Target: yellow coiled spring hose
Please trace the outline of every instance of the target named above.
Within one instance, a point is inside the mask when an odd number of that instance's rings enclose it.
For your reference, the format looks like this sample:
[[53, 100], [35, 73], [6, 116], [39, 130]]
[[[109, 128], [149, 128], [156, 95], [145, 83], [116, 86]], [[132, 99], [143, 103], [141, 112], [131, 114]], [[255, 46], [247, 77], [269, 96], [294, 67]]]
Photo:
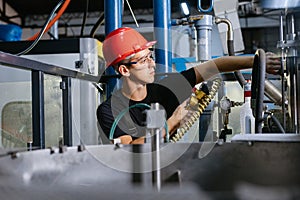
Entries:
[[194, 96], [197, 100], [196, 106], [197, 107], [193, 106], [193, 110], [191, 114], [185, 119], [184, 118], [185, 123], [184, 123], [177, 129], [177, 133], [173, 135], [170, 139], [171, 143], [175, 143], [181, 139], [184, 135], [192, 126], [199, 118], [200, 116], [215, 96], [221, 84], [221, 78], [217, 78], [213, 80], [213, 81], [209, 94], [205, 94], [204, 92], [198, 91], [197, 92]]

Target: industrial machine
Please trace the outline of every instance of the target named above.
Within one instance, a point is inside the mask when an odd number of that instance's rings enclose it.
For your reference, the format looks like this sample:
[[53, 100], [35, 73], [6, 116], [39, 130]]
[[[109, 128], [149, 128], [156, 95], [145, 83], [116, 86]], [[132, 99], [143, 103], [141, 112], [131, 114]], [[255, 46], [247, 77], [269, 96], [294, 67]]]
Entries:
[[[252, 81], [252, 97], [251, 105], [253, 114], [255, 117], [255, 133], [287, 133], [298, 134], [298, 123], [297, 96], [297, 82], [298, 76], [297, 67], [297, 50], [298, 46], [297, 37], [298, 32], [297, 21], [299, 17], [298, 5], [288, 1], [281, 7], [274, 1], [261, 1], [259, 5], [265, 9], [276, 9], [278, 14], [279, 34], [280, 37], [277, 46], [281, 53], [282, 67], [280, 76], [275, 77], [267, 76], [265, 72], [265, 52], [262, 50], [258, 50], [254, 65], [252, 74], [242, 73], [238, 71], [234, 72], [235, 78], [243, 89], [246, 83], [245, 78]], [[211, 13], [213, 5], [213, 1], [199, 1], [199, 15], [193, 15], [187, 14], [186, 17], [179, 20], [174, 20], [173, 25], [182, 25], [187, 24], [195, 30], [196, 34], [195, 40], [197, 40], [196, 44], [197, 48], [196, 61], [201, 62], [211, 59], [212, 55], [212, 33], [212, 26], [224, 23], [227, 27], [226, 38], [226, 49], [223, 51], [229, 55], [235, 55], [234, 43], [236, 32], [233, 31], [233, 26], [228, 17], [219, 17], [224, 13], [231, 17], [233, 21], [236, 19], [226, 12], [221, 12], [220, 6], [215, 9], [215, 16]], [[234, 126], [233, 129], [228, 128], [230, 121], [230, 111], [243, 105], [243, 101], [234, 101], [226, 96], [227, 89], [225, 84], [225, 88], [223, 84], [218, 94], [218, 97], [214, 103], [219, 108], [218, 112], [222, 114], [212, 120], [219, 121], [218, 126], [214, 127], [218, 137], [226, 140], [226, 136], [237, 135], [233, 139], [242, 137], [240, 127]], [[223, 80], [228, 83], [227, 74], [223, 74]], [[248, 135], [244, 137], [260, 137], [257, 135]], [[219, 6], [221, 1], [215, 1]], [[243, 97], [243, 91], [239, 95]], [[200, 7], [204, 5], [206, 9]], [[212, 113], [212, 110], [208, 112]]]
[[[157, 104], [147, 105], [147, 133], [150, 139], [144, 145], [124, 145], [119, 143], [103, 145], [93, 144], [98, 135], [94, 115], [99, 93], [94, 84], [98, 74], [102, 73], [94, 40], [81, 38], [79, 42], [84, 51], [72, 53], [71, 64], [51, 63], [54, 57], [60, 60], [71, 55], [52, 55], [44, 54], [30, 55], [20, 58], [0, 52], [0, 62], [3, 68], [14, 66], [18, 68], [29, 63], [28, 69], [39, 70], [55, 75], [69, 66], [76, 64], [75, 69], [63, 75], [64, 78], [70, 76], [77, 90], [73, 99], [76, 105], [71, 107], [75, 123], [71, 132], [76, 136], [68, 146], [63, 144], [45, 149], [33, 150], [32, 148], [12, 149], [0, 148], [0, 198], [19, 199], [51, 199], [59, 197], [66, 199], [98, 198], [113, 199], [128, 197], [138, 199], [149, 197], [167, 199], [299, 199], [300, 177], [299, 169], [300, 165], [299, 152], [300, 148], [299, 125], [300, 121], [299, 72], [299, 42], [300, 26], [299, 1], [261, 0], [260, 4], [262, 8], [277, 10], [280, 34], [277, 45], [281, 59], [281, 69], [278, 76], [266, 76], [266, 52], [262, 49], [256, 50], [253, 70], [222, 74], [207, 80], [193, 89], [187, 108], [190, 112], [174, 136], [168, 138], [169, 142], [163, 142], [159, 136], [165, 124], [164, 113]], [[222, 43], [224, 54], [231, 56], [235, 54], [235, 33], [240, 31], [233, 29], [231, 22], [226, 16], [216, 16], [213, 12], [214, 3], [219, 2], [198, 0], [197, 15], [189, 14], [180, 19], [172, 20], [173, 29], [184, 25], [190, 28], [188, 42], [189, 47], [193, 46], [191, 55], [195, 57], [192, 61], [185, 59], [185, 65], [189, 66], [196, 62], [204, 62], [212, 58], [212, 32], [215, 26], [221, 24], [226, 25], [226, 41]], [[154, 24], [156, 28], [153, 32], [159, 43], [164, 43], [155, 50], [159, 76], [169, 75], [174, 72], [170, 59], [171, 51], [169, 38], [165, 37], [170, 29], [169, 8], [169, 1], [154, 0]], [[251, 89], [251, 113], [255, 118], [255, 132], [241, 132], [239, 109], [243, 104], [244, 94]], [[107, 32], [120, 26], [118, 19], [120, 9], [110, 9], [116, 6], [123, 7], [121, 1], [106, 0], [106, 20], [105, 24]], [[98, 82], [103, 80], [104, 91], [109, 92], [112, 86], [110, 80], [115, 80], [116, 76], [106, 72]], [[24, 104], [28, 106], [21, 111], [17, 109], [17, 114], [12, 111], [12, 116], [21, 115], [21, 120], [28, 119], [30, 97], [26, 96]], [[69, 82], [54, 80], [54, 85], [63, 88]], [[84, 124], [80, 123], [80, 133], [77, 133], [77, 117], [83, 118]], [[95, 75], [89, 80], [76, 84], [76, 78], [85, 79], [89, 75]], [[246, 117], [246, 130], [251, 130], [251, 120]], [[232, 99], [231, 93], [235, 88], [239, 91], [232, 96], [239, 96], [239, 100]], [[189, 134], [193, 135], [192, 142], [183, 139]], [[131, 108], [129, 108], [120, 113], [118, 119]], [[6, 78], [0, 72], [1, 82]], [[41, 64], [45, 69], [36, 68]], [[50, 67], [41, 62], [49, 62]], [[200, 127], [196, 131], [193, 126]], [[13, 126], [9, 123], [8, 130]], [[13, 118], [9, 116], [7, 122]], [[22, 121], [24, 125], [29, 121]], [[21, 83], [18, 87], [24, 88]], [[19, 129], [25, 130], [26, 126]]]

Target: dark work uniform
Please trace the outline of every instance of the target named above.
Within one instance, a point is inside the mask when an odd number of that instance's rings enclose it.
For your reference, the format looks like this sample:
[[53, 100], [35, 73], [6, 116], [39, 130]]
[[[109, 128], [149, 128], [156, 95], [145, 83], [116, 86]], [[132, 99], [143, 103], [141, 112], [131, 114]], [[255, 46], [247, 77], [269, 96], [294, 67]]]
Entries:
[[[187, 99], [191, 95], [192, 89], [195, 85], [196, 77], [193, 69], [190, 69], [167, 77], [155, 83], [147, 84], [147, 97], [141, 101], [136, 101], [130, 100], [122, 94], [121, 90], [116, 91], [104, 102], [97, 108], [97, 118], [102, 132], [109, 138], [110, 131], [114, 122], [122, 111], [126, 114], [118, 122], [114, 131], [113, 138], [119, 137], [123, 135], [131, 135], [135, 139], [142, 136], [145, 136], [145, 128], [146, 114], [144, 111], [150, 107], [144, 105], [144, 104], [151, 105], [151, 103], [159, 103], [165, 110], [167, 119], [171, 116], [180, 103]], [[134, 107], [137, 102], [141, 106]], [[133, 106], [134, 108], [128, 109], [129, 106]]]

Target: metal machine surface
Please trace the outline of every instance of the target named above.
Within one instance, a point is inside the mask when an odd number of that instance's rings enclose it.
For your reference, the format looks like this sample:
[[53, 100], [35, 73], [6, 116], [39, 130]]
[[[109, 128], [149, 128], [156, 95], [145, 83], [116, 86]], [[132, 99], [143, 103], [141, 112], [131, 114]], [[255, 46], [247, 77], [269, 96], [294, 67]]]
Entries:
[[261, 0], [260, 2], [262, 7], [264, 8], [275, 9], [288, 9], [299, 8], [300, 6], [300, 2], [296, 0], [297, 1], [293, 0]]
[[156, 169], [152, 168], [152, 153], [149, 145], [124, 145], [83, 146], [54, 149], [37, 150], [31, 152], [1, 151], [0, 166], [0, 198], [19, 199], [34, 199], [41, 198], [45, 199], [65, 197], [67, 191], [71, 199], [79, 199], [83, 196], [90, 195], [90, 199], [97, 199], [102, 198], [111, 199], [122, 198], [125, 194], [134, 199], [141, 197], [172, 199], [263, 199], [267, 196], [272, 199], [299, 199], [300, 175], [299, 171], [300, 163], [299, 155], [300, 148], [299, 137], [298, 140], [283, 142], [254, 142], [250, 145], [246, 142], [217, 144], [217, 143], [192, 143], [167, 144], [160, 146], [161, 166], [161, 176], [162, 186], [159, 192], [152, 186], [152, 174]]

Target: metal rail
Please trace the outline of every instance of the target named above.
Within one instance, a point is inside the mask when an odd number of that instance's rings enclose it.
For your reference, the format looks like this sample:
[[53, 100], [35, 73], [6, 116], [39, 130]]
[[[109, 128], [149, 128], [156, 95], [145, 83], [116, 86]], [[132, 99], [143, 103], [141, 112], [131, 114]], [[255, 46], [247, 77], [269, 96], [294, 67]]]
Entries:
[[0, 64], [11, 67], [26, 70], [34, 70], [41, 71], [47, 74], [58, 76], [64, 76], [72, 78], [94, 82], [99, 82], [100, 78], [100, 76], [95, 76], [90, 74], [84, 73], [77, 71], [64, 68], [59, 66], [48, 64], [41, 62], [21, 57], [6, 53], [2, 52], [0, 52]]
[[31, 71], [32, 102], [32, 146], [36, 148], [45, 148], [45, 121], [44, 94], [44, 74], [59, 76], [62, 78], [61, 86], [62, 92], [63, 116], [63, 131], [64, 145], [72, 146], [72, 124], [71, 122], [72, 110], [70, 109], [72, 104], [71, 97], [71, 78], [93, 82], [99, 83], [101, 77], [68, 69], [58, 66], [52, 65], [37, 61], [32, 60], [25, 58], [2, 52], [0, 52], [0, 64], [8, 67]]

